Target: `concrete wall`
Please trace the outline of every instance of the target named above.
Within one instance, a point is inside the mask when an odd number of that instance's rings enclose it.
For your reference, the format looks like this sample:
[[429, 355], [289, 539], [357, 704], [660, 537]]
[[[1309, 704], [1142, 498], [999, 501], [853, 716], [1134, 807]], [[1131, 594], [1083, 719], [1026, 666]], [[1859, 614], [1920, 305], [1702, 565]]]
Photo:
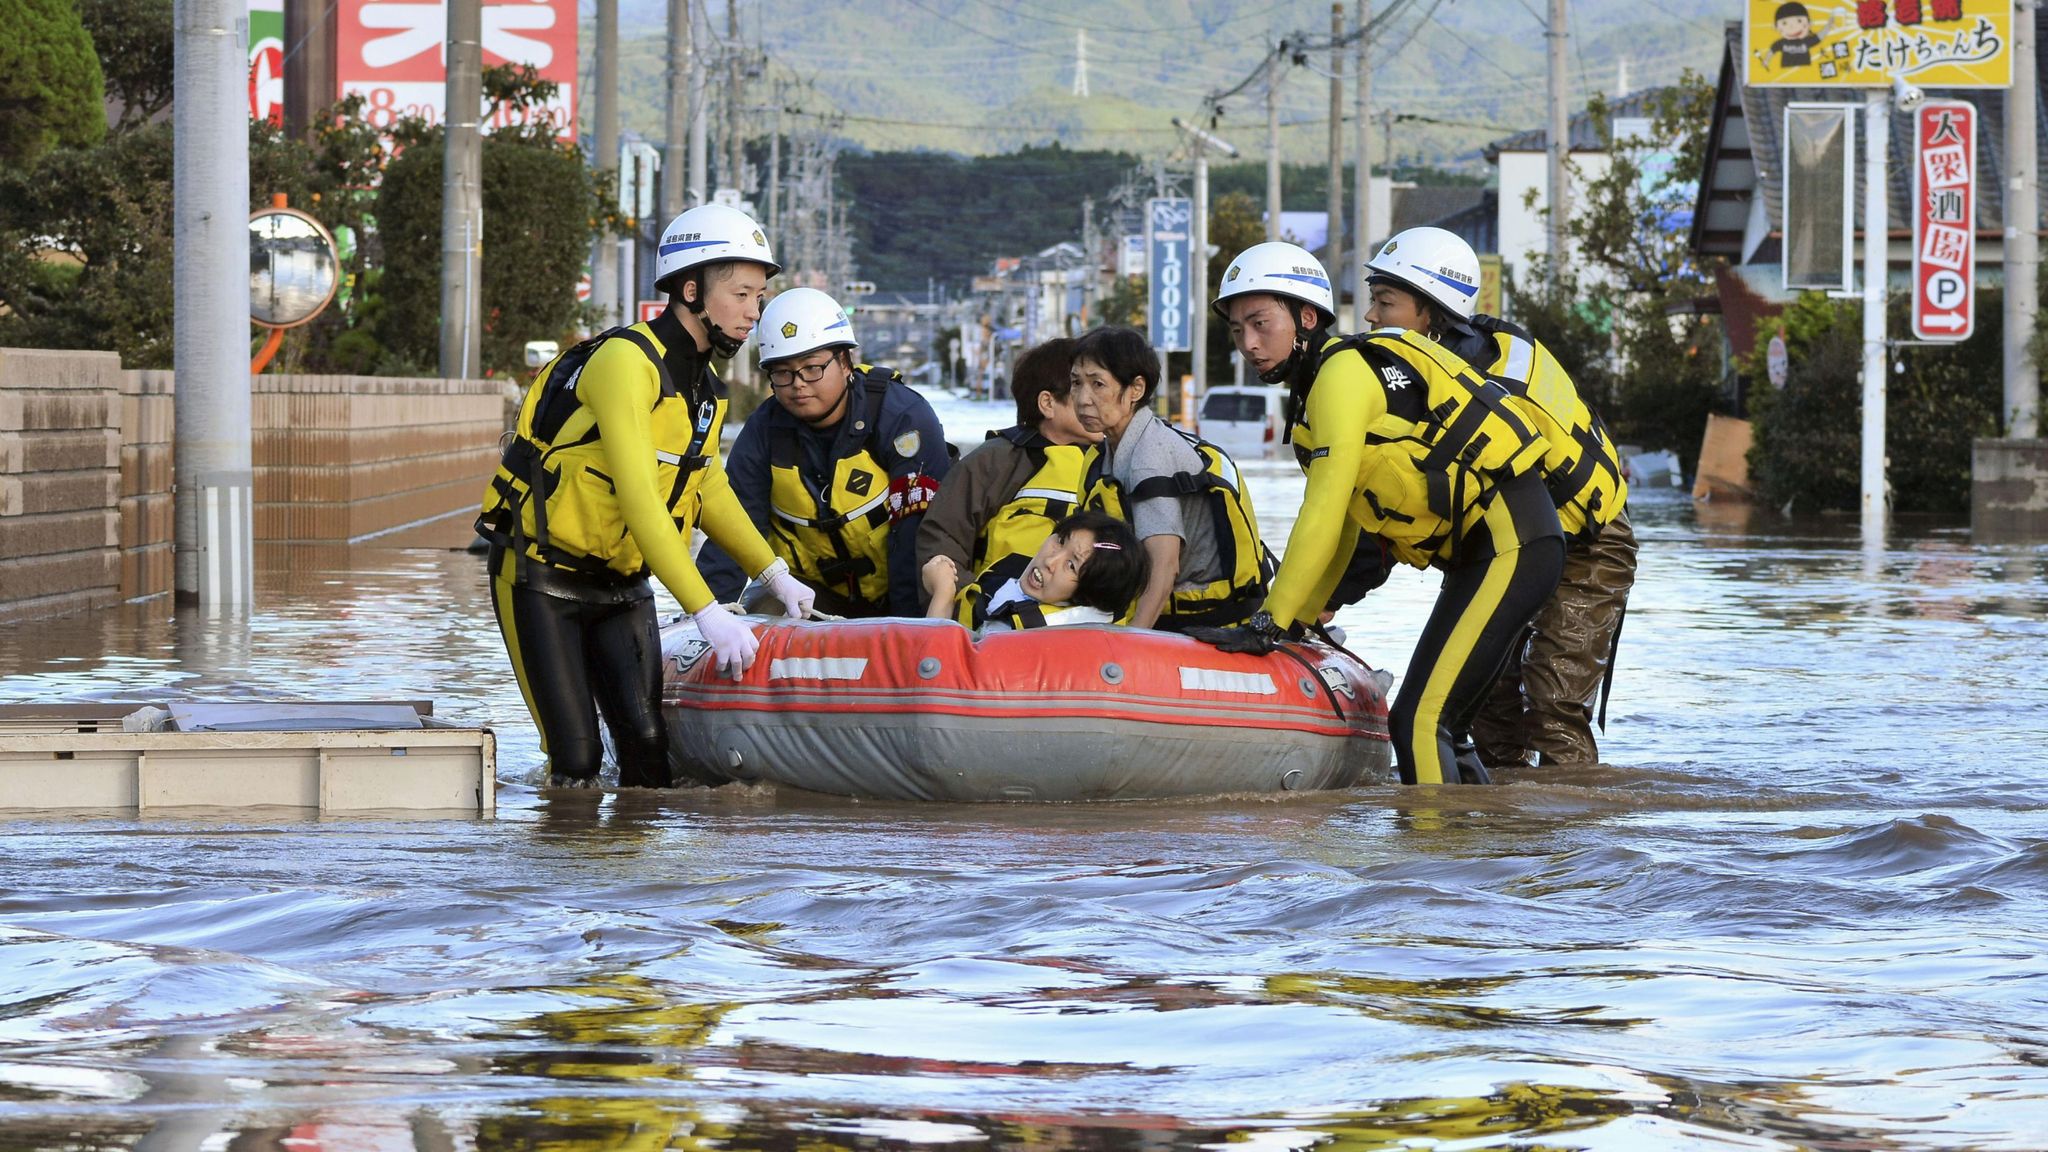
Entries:
[[[173, 447], [175, 386], [169, 371], [123, 371], [113, 353], [0, 349], [0, 623], [166, 595], [174, 590]], [[472, 537], [468, 527], [495, 464], [516, 386], [507, 382], [268, 374], [252, 380], [255, 537], [258, 545], [356, 545], [460, 547]], [[258, 551], [258, 571], [278, 551]]]
[[[1499, 154], [1498, 246], [1505, 265], [1523, 287], [1531, 284], [1530, 261], [1547, 251], [1547, 226], [1544, 213], [1548, 205], [1548, 161], [1544, 152], [1503, 152]], [[1570, 187], [1574, 215], [1583, 207], [1583, 187], [1604, 177], [1612, 161], [1605, 152], [1572, 152], [1568, 159], [1566, 179]], [[1525, 204], [1525, 198], [1533, 193], [1533, 202]]]
[[114, 353], [36, 351], [0, 348], [0, 623], [111, 605], [119, 601], [120, 363]]
[[1979, 439], [1974, 442], [1971, 525], [1974, 540], [1987, 543], [2008, 542], [2038, 543], [2048, 541], [2048, 440]]
[[506, 428], [506, 384], [490, 381], [282, 375], [256, 377], [252, 396], [255, 536], [259, 544], [356, 544], [389, 537], [439, 521], [473, 517], [499, 455], [498, 439]]

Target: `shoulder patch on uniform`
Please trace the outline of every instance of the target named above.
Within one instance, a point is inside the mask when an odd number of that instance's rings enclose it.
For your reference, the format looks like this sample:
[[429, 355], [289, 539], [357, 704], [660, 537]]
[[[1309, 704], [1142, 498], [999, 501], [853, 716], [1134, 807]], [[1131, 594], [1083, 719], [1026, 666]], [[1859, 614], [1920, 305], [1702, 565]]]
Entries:
[[1391, 390], [1398, 390], [1405, 387], [1412, 382], [1410, 378], [1399, 366], [1386, 365], [1381, 367], [1381, 373], [1385, 381], [1385, 387]]
[[919, 433], [915, 428], [896, 437], [892, 442], [892, 447], [898, 456], [906, 458], [916, 456], [921, 446], [921, 438]]

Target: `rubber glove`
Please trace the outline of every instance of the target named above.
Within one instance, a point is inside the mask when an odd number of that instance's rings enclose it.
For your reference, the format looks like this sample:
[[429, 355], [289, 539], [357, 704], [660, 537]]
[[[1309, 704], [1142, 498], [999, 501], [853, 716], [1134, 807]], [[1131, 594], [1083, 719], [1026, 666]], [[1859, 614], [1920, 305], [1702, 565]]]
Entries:
[[789, 618], [804, 619], [810, 616], [817, 592], [791, 574], [784, 558], [778, 557], [756, 577], [783, 603], [785, 616]]
[[1216, 647], [1219, 651], [1260, 655], [1268, 654], [1278, 649], [1282, 642], [1292, 638], [1288, 632], [1278, 627], [1268, 612], [1259, 611], [1237, 627], [1196, 627], [1187, 629], [1186, 634], [1193, 638]]
[[730, 675], [736, 682], [754, 662], [759, 644], [751, 628], [743, 621], [715, 601], [692, 615], [704, 640], [712, 645], [721, 675]]

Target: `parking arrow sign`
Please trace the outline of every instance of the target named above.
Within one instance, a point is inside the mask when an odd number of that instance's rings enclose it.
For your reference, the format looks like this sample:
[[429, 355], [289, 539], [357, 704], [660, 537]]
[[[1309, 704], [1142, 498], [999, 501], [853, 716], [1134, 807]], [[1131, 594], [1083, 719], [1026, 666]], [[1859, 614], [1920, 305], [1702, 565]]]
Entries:
[[1917, 340], [1952, 342], [1968, 339], [1974, 329], [1977, 162], [1976, 107], [1965, 101], [1928, 101], [1913, 112], [1913, 270], [1912, 329]]

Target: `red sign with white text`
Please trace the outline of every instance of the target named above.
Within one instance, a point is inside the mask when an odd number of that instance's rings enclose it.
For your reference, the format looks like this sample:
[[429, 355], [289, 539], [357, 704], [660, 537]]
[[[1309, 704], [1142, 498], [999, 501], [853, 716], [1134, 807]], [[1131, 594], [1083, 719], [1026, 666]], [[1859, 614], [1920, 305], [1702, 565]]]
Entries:
[[[383, 130], [405, 114], [418, 114], [434, 124], [442, 122], [446, 80], [445, 63], [447, 5], [439, 0], [339, 0], [337, 61], [338, 95], [362, 94], [366, 102], [365, 116], [371, 125]], [[483, 64], [527, 64], [560, 87], [545, 112], [563, 138], [575, 137], [577, 62], [577, 0], [483, 0], [481, 15]], [[482, 126], [487, 132], [511, 119], [503, 113]]]
[[1916, 339], [1948, 342], [1966, 340], [1974, 329], [1977, 161], [1976, 108], [1963, 101], [1928, 101], [1913, 112], [1914, 132], [1912, 329]]
[[658, 318], [667, 307], [667, 302], [664, 298], [659, 300], [644, 300], [638, 301], [638, 318], [640, 323], [648, 323]]

